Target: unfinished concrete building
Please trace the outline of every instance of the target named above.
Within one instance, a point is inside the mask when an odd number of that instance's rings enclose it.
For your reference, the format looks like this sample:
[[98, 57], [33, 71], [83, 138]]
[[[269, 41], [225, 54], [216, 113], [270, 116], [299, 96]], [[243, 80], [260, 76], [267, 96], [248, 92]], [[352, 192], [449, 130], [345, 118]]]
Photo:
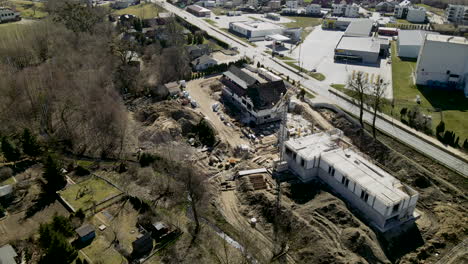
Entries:
[[337, 130], [335, 134], [323, 132], [300, 138], [288, 140], [285, 144], [285, 157], [289, 167], [298, 177], [302, 182], [309, 182], [313, 180], [322, 181], [354, 207], [358, 209], [371, 225], [384, 232], [401, 224], [419, 218], [418, 214], [414, 212], [419, 195], [415, 190], [402, 183], [391, 175], [372, 163], [350, 148], [346, 148], [340, 139], [341, 131]]

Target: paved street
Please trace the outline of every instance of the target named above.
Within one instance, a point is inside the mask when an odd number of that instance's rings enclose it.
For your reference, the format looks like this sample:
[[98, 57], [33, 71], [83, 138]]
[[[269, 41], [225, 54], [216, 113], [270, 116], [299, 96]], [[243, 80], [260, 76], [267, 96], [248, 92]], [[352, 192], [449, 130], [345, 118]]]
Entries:
[[[253, 47], [242, 42], [212, 26], [205, 21], [186, 12], [174, 6], [162, 1], [152, 0], [161, 5], [167, 10], [176, 14], [196, 26], [205, 31], [210, 35], [219, 39], [234, 47], [238, 47], [240, 54], [260, 62], [267, 67], [273, 69], [286, 75], [291, 79], [301, 82], [302, 85], [320, 95], [319, 98], [334, 104], [356, 115], [360, 112], [357, 107], [347, 101], [336, 96], [328, 91], [330, 85], [316, 80], [312, 78], [307, 80], [293, 72], [284, 66], [272, 60], [270, 56]], [[419, 137], [405, 131], [378, 117], [376, 124], [379, 129], [386, 132], [410, 146], [458, 172], [468, 177], [468, 164], [460, 159], [426, 142]], [[371, 115], [366, 113], [364, 117], [367, 122], [371, 123]]]

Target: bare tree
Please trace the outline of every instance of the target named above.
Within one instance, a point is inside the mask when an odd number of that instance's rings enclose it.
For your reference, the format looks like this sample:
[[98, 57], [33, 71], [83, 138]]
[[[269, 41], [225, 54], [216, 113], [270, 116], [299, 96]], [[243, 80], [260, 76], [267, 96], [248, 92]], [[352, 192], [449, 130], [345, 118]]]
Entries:
[[382, 111], [382, 107], [384, 106], [386, 102], [384, 98], [384, 97], [386, 90], [388, 84], [383, 81], [383, 79], [379, 79], [376, 84], [372, 86], [371, 96], [369, 96], [369, 104], [373, 111], [372, 130], [374, 139], [376, 136], [376, 129], [375, 125], [378, 111]]
[[197, 170], [192, 166], [188, 166], [181, 169], [179, 176], [186, 194], [189, 203], [192, 211], [195, 224], [194, 237], [196, 237], [200, 230], [200, 219], [199, 210], [205, 197], [207, 191], [204, 184], [203, 180], [203, 175]]
[[363, 121], [364, 108], [365, 102], [366, 94], [368, 90], [368, 85], [365, 79], [364, 74], [364, 73], [360, 71], [358, 72], [357, 72], [355, 76], [349, 76], [348, 83], [347, 82], [349, 89], [351, 89], [355, 94], [355, 101], [358, 105], [360, 110], [359, 119], [361, 126], [364, 126]]

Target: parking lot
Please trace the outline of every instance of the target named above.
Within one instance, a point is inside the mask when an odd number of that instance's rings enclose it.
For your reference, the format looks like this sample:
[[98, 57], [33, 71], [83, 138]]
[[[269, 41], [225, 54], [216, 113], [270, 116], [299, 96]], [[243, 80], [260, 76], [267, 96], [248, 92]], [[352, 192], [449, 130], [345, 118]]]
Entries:
[[299, 60], [302, 67], [308, 70], [312, 70], [314, 69], [318, 72], [322, 73], [326, 76], [325, 83], [330, 84], [345, 84], [353, 71], [362, 71], [374, 76], [379, 75], [384, 79], [384, 81], [389, 83], [389, 87], [387, 89], [386, 97], [391, 99], [393, 94], [391, 82], [391, 64], [388, 64], [388, 59], [384, 59], [380, 60], [380, 65], [354, 65], [343, 63], [334, 63], [334, 50], [337, 44], [344, 33], [343, 31], [338, 31], [324, 30], [320, 27], [316, 27], [313, 32], [308, 35], [303, 44], [290, 51], [281, 52], [286, 56]]

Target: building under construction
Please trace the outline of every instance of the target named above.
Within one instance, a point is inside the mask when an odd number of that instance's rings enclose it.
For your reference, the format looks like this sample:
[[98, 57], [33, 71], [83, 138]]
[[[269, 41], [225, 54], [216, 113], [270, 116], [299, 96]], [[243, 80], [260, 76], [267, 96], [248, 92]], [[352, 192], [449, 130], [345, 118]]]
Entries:
[[344, 147], [340, 140], [341, 130], [334, 134], [323, 132], [300, 138], [290, 140], [285, 142], [284, 155], [290, 169], [304, 182], [319, 180], [325, 183], [354, 207], [358, 209], [371, 225], [384, 232], [405, 222], [416, 219], [420, 216], [414, 212], [419, 195], [415, 190], [404, 184], [394, 177], [366, 159], [352, 149]]

